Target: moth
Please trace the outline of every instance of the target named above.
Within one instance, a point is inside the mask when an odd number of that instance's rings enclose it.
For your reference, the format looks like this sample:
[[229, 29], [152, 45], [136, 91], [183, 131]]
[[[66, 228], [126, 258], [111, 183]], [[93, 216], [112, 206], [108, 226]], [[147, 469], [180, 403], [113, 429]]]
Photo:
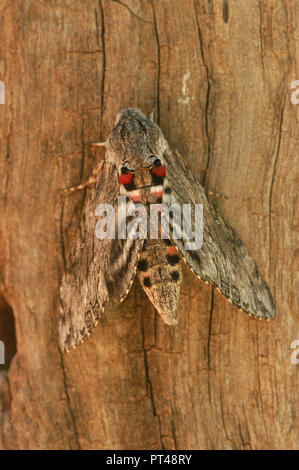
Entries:
[[[161, 130], [152, 117], [148, 118], [138, 109], [126, 108], [117, 115], [113, 128], [106, 141], [95, 145], [102, 145], [106, 148], [105, 158], [95, 169], [91, 178], [84, 184], [69, 189], [70, 192], [90, 187], [79, 234], [68, 260], [61, 284], [61, 308], [59, 318], [59, 335], [61, 348], [69, 350], [85, 339], [98, 322], [110, 297], [120, 302], [126, 298], [136, 274], [145, 292], [166, 324], [173, 325], [178, 321], [177, 308], [182, 278], [182, 261], [186, 264], [200, 280], [214, 285], [223, 296], [245, 313], [260, 319], [272, 319], [275, 314], [273, 299], [267, 285], [258, 271], [256, 265], [237, 235], [207, 198], [204, 189], [188, 169], [184, 160], [178, 152], [171, 149]], [[203, 243], [200, 249], [187, 250], [183, 229], [181, 238], [175, 238], [171, 230], [169, 238], [144, 239], [128, 237], [99, 239], [96, 235], [96, 211], [100, 204], [109, 204], [118, 212], [118, 198], [122, 194], [127, 205], [139, 203], [148, 210], [151, 204], [177, 205], [182, 208], [186, 204], [203, 204]], [[125, 218], [128, 225], [138, 219], [132, 215]]]

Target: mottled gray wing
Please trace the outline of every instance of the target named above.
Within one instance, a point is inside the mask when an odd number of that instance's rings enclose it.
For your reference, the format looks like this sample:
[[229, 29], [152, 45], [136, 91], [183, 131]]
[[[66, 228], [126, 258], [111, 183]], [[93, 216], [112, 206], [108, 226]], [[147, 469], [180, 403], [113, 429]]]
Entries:
[[[166, 167], [166, 175], [164, 187], [163, 203], [171, 204], [178, 203], [181, 207], [185, 204], [203, 204], [203, 246], [197, 250], [185, 250], [185, 239], [175, 239], [171, 236], [177, 246], [185, 261], [196, 275], [203, 281], [213, 283], [226, 298], [243, 311], [259, 318], [268, 319], [275, 317], [274, 303], [269, 288], [259, 273], [255, 263], [245, 247], [232, 228], [224, 220], [212, 204], [208, 201], [203, 188], [194, 178], [188, 169], [181, 155], [168, 149], [164, 155], [164, 163]], [[200, 223], [195, 229], [200, 230]]]
[[[97, 238], [95, 230], [98, 219], [95, 214], [96, 208], [101, 204], [111, 204], [115, 209], [117, 218], [117, 200], [119, 193], [119, 185], [115, 166], [105, 161], [94, 186], [90, 191], [84, 211], [84, 215], [81, 223], [80, 232], [67, 262], [66, 271], [62, 279], [61, 288], [61, 306], [59, 320], [59, 338], [62, 349], [67, 350], [74, 347], [85, 339], [96, 325], [103, 311], [114, 285], [116, 286], [113, 293], [116, 300], [122, 300], [128, 291], [135, 273], [138, 256], [141, 245], [132, 240], [130, 248], [127, 252], [122, 251], [123, 245], [119, 250], [117, 238], [113, 240], [107, 238], [102, 240]], [[117, 271], [115, 261], [120, 251], [121, 257], [117, 264]], [[126, 240], [120, 240], [121, 244]]]

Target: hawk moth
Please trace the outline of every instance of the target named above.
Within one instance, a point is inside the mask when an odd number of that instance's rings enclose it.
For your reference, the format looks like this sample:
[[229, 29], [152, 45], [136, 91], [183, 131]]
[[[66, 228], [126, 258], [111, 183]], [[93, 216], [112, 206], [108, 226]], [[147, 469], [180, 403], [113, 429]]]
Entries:
[[[107, 300], [111, 297], [120, 302], [126, 298], [137, 271], [141, 285], [166, 324], [174, 324], [178, 322], [177, 310], [182, 274], [181, 264], [183, 259], [196, 276], [204, 282], [213, 284], [230, 302], [253, 317], [270, 320], [275, 315], [272, 297], [267, 285], [259, 273], [253, 260], [233, 229], [227, 224], [206, 196], [204, 189], [189, 171], [182, 156], [176, 151], [171, 149], [161, 130], [152, 117], [148, 118], [138, 109], [126, 108], [118, 114], [112, 130], [106, 142], [95, 144], [106, 146], [105, 159], [98, 166], [89, 180], [76, 188], [70, 188], [70, 192], [88, 186], [92, 186], [85, 208], [79, 236], [69, 257], [61, 285], [61, 309], [59, 319], [59, 334], [61, 348], [68, 350], [83, 341], [97, 323], [104, 309]], [[117, 201], [120, 194], [125, 196], [128, 205], [138, 202], [148, 208], [149, 204], [203, 204], [203, 246], [197, 250], [185, 250], [184, 237], [176, 239], [170, 233], [170, 239], [134, 239], [129, 237], [122, 239], [98, 239], [95, 233], [96, 219], [96, 209], [100, 203], [111, 204], [117, 212]]]

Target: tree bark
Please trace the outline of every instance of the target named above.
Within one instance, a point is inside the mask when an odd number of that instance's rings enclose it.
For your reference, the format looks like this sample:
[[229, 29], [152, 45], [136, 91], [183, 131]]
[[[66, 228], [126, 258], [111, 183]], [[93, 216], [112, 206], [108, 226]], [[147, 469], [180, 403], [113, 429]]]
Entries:
[[[299, 4], [291, 0], [213, 0], [71, 0], [44, 2], [12, 0], [0, 0], [0, 78], [5, 84], [5, 104], [0, 106], [0, 279], [0, 334], [14, 359], [0, 373], [0, 449], [292, 449], [298, 447], [298, 367], [291, 362], [291, 342], [298, 338], [298, 312], [294, 267], [299, 255], [295, 245], [297, 228], [295, 212], [299, 106], [291, 103], [291, 82], [299, 78]], [[277, 318], [270, 322], [254, 321], [228, 303], [219, 293], [184, 269], [178, 327], [169, 327], [162, 322], [136, 281], [126, 301], [121, 306], [111, 302], [90, 339], [69, 354], [62, 354], [58, 346], [57, 327], [60, 278], [82, 214], [85, 192], [63, 199], [58, 190], [86, 181], [100, 155], [91, 150], [90, 143], [105, 139], [119, 110], [132, 105], [149, 114], [155, 104], [158, 122], [171, 146], [184, 156], [191, 170], [208, 190], [221, 194], [215, 201], [248, 248], [275, 297]]]

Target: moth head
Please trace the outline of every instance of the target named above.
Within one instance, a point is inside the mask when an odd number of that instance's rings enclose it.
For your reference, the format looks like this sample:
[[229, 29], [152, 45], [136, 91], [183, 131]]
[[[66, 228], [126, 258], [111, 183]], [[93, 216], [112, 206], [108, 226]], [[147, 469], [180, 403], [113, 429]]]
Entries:
[[139, 109], [133, 108], [126, 108], [118, 114], [112, 130], [108, 138], [110, 154], [110, 157], [120, 173], [131, 172], [144, 168], [149, 168], [153, 167], [163, 160], [163, 155], [165, 151], [167, 143], [158, 125], [144, 115]]

